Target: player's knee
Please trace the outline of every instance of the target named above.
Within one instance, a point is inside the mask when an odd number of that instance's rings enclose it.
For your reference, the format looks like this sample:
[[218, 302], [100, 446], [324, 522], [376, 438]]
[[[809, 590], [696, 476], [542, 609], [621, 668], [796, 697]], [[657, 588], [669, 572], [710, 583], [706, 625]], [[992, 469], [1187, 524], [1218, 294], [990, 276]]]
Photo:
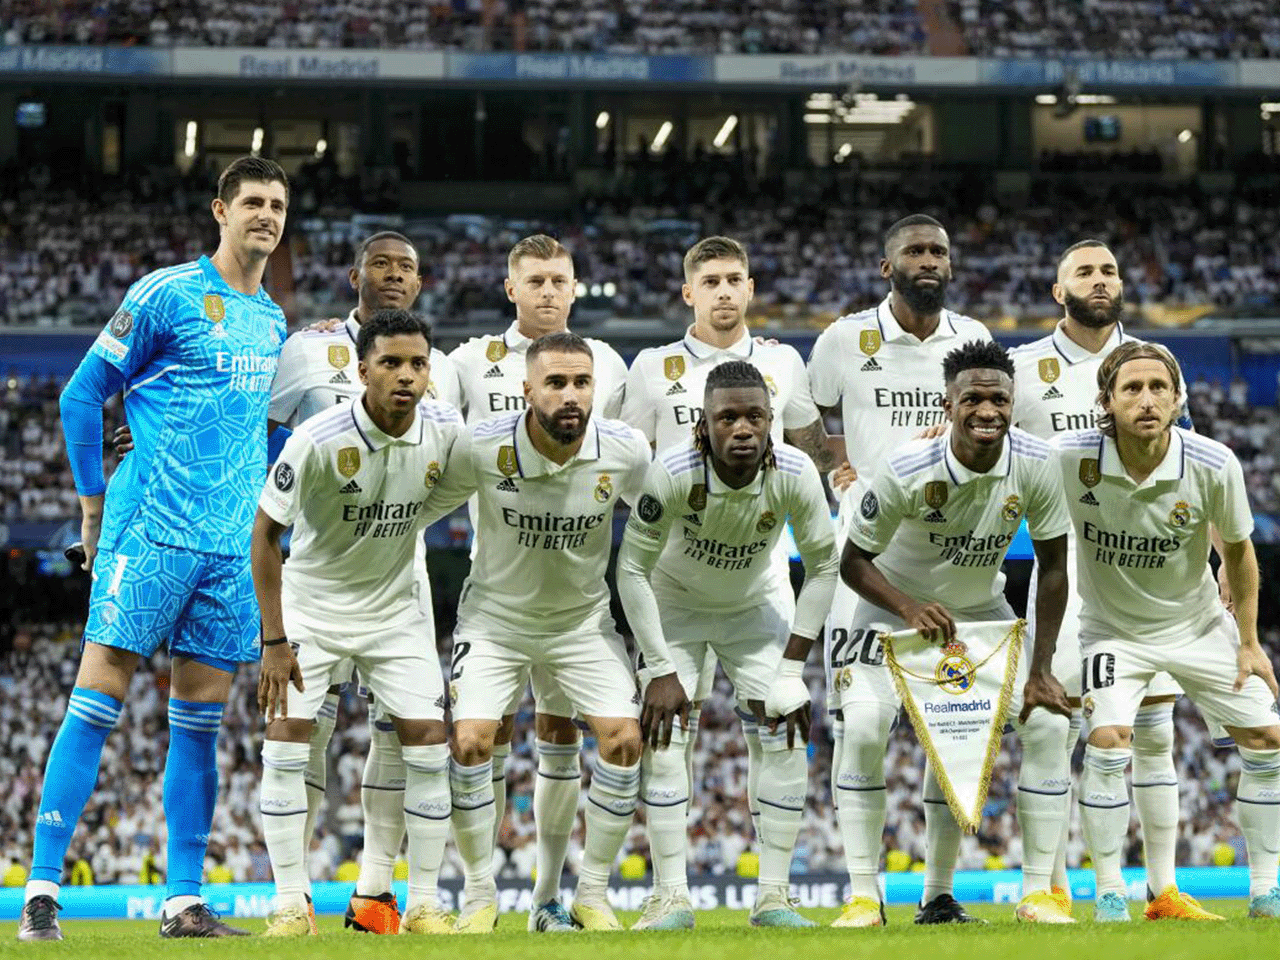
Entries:
[[571, 718], [539, 713], [535, 717], [535, 729], [537, 738], [546, 742], [559, 745], [570, 745], [578, 743], [580, 739], [579, 730]]
[[1174, 728], [1172, 720], [1173, 703], [1158, 703], [1141, 707], [1137, 715], [1132, 732], [1132, 744], [1135, 756], [1165, 756], [1172, 752], [1174, 745]]
[[515, 715], [509, 715], [502, 718], [497, 731], [494, 737], [494, 742], [498, 744], [510, 744], [514, 736], [515, 720]]
[[1130, 749], [1132, 734], [1131, 728], [1116, 726], [1106, 726], [1092, 729], [1089, 734], [1088, 744], [1099, 749]]
[[621, 766], [632, 766], [639, 762], [642, 746], [639, 725], [636, 721], [624, 721], [606, 726], [596, 731], [597, 744], [600, 757], [609, 763]]
[[491, 758], [495, 741], [493, 733], [480, 726], [463, 722], [455, 725], [453, 740], [453, 755], [462, 766], [472, 766], [482, 763]]
[[421, 746], [441, 744], [445, 742], [446, 736], [445, 726], [442, 721], [426, 719], [398, 719], [394, 721], [399, 742], [404, 746]]
[[1031, 752], [1036, 753], [1054, 751], [1059, 754], [1064, 753], [1067, 746], [1070, 724], [1070, 718], [1038, 708], [1032, 711], [1025, 724], [1018, 724], [1018, 732], [1024, 754]]
[[266, 725], [265, 738], [269, 741], [296, 743], [309, 743], [314, 723], [310, 720], [294, 718], [273, 720]]
[[121, 701], [126, 700], [131, 678], [141, 657], [136, 653], [91, 642], [85, 644], [76, 679], [76, 686], [110, 696]]
[[864, 710], [846, 711], [841, 741], [843, 763], [852, 770], [864, 772], [883, 772], [889, 732], [892, 725], [894, 710], [877, 704]]
[[1262, 751], [1276, 750], [1280, 749], [1280, 726], [1254, 728], [1240, 728], [1230, 727], [1226, 728], [1236, 743], [1237, 747], [1249, 750]]

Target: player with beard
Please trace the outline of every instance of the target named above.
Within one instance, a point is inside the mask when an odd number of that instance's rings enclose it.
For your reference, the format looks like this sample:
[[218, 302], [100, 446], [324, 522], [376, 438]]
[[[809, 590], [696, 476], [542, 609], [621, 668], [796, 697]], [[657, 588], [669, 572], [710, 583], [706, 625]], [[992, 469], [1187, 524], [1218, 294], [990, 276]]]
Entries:
[[[877, 307], [841, 318], [823, 331], [812, 350], [808, 370], [813, 400], [824, 410], [841, 407], [848, 460], [861, 480], [846, 490], [841, 503], [840, 528], [843, 532], [864, 491], [891, 452], [926, 429], [945, 422], [941, 374], [944, 356], [964, 342], [992, 339], [984, 324], [943, 308], [952, 276], [950, 243], [945, 228], [932, 217], [916, 213], [895, 222], [886, 233], [880, 269], [891, 290]], [[834, 927], [878, 926], [883, 922], [878, 877], [886, 812], [884, 765], [888, 735], [899, 708], [887, 675], [878, 632], [852, 636], [850, 629], [858, 596], [841, 583], [825, 628], [829, 707], [835, 714], [832, 783], [852, 893]], [[946, 807], [930, 804], [925, 807], [929, 849], [959, 843], [959, 829]], [[935, 898], [946, 893], [953, 912], [929, 911], [930, 922], [961, 918], [963, 911], [950, 897], [950, 872], [929, 874], [927, 888]], [[866, 677], [844, 693], [845, 708], [841, 712], [831, 680], [839, 670], [856, 679]], [[942, 870], [936, 857], [929, 868]]]
[[[1120, 344], [1138, 342], [1123, 329], [1124, 289], [1116, 257], [1103, 241], [1087, 238], [1068, 247], [1060, 257], [1052, 296], [1064, 309], [1064, 316], [1050, 335], [1010, 351], [1017, 371], [1015, 413], [1018, 427], [1045, 440], [1068, 431], [1092, 429], [1100, 412], [1097, 406], [1097, 372], [1104, 361]], [[1174, 734], [1173, 705], [1181, 689], [1166, 673], [1156, 674], [1137, 713], [1133, 724], [1134, 800], [1142, 827], [1145, 860], [1154, 892], [1173, 884], [1179, 811], [1177, 778], [1173, 758]], [[1067, 748], [1073, 754], [1082, 722], [1080, 711], [1081, 663], [1079, 644], [1080, 592], [1071, 592], [1053, 662], [1053, 671], [1070, 696], [1073, 710]], [[1065, 813], [1051, 888], [1068, 911], [1071, 901], [1065, 861], [1071, 818]], [[1033, 633], [1037, 577], [1033, 573], [1028, 600], [1028, 619]], [[1068, 537], [1071, 569], [1076, 565], [1074, 535]], [[1178, 426], [1191, 428], [1184, 408]]]

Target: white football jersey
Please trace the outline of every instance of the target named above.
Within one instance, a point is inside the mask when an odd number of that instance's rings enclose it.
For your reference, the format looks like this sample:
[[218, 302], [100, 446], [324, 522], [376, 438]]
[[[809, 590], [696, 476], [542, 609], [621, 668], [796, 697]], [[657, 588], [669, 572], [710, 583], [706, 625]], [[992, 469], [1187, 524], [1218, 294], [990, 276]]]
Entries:
[[1067, 505], [1076, 534], [1078, 586], [1083, 602], [1081, 624], [1083, 636], [1151, 642], [1183, 639], [1199, 634], [1222, 613], [1216, 582], [1208, 564], [1211, 523], [1227, 543], [1248, 539], [1253, 527], [1241, 465], [1229, 447], [1176, 426], [1172, 428], [1170, 446], [1163, 461], [1142, 484], [1135, 484], [1121, 464], [1114, 441], [1095, 430], [1066, 433], [1055, 437]]
[[400, 623], [418, 622], [431, 608], [425, 565], [416, 553], [421, 547], [428, 498], [449, 463], [451, 451], [464, 428], [456, 408], [438, 401], [423, 401], [410, 428], [400, 437], [391, 437], [378, 430], [358, 399], [330, 408], [301, 424], [288, 440], [263, 489], [258, 506], [278, 523], [294, 527], [283, 575], [283, 600], [286, 622], [317, 630], [381, 630]]
[[582, 629], [593, 618], [608, 617], [609, 591], [604, 578], [612, 543], [612, 517], [619, 498], [635, 503], [650, 459], [649, 445], [637, 431], [617, 421], [591, 417], [579, 452], [562, 466], [538, 454], [528, 433], [528, 412], [489, 419], [467, 427], [455, 448], [448, 472], [437, 488], [431, 506], [432, 518], [445, 514], [475, 493], [479, 512], [472, 511], [478, 535], [471, 568], [459, 605], [459, 620], [477, 617], [523, 634], [551, 636]]
[[1066, 534], [1071, 525], [1063, 499], [1061, 476], [1053, 449], [1040, 440], [1013, 427], [1007, 435], [998, 461], [987, 473], [975, 473], [959, 463], [951, 449], [951, 431], [936, 439], [911, 441], [894, 452], [862, 496], [849, 529], [849, 541], [877, 555], [875, 563], [893, 586], [920, 602], [936, 601], [955, 611], [987, 610], [1002, 599], [1004, 578], [1000, 567], [1024, 515], [1033, 540], [1050, 540]]
[[[328, 408], [361, 395], [364, 387], [359, 378], [356, 342], [360, 325], [354, 308], [342, 325], [332, 332], [302, 330], [290, 335], [283, 346], [273, 386], [268, 418], [291, 428]], [[460, 399], [458, 376], [449, 357], [433, 345], [430, 354], [430, 376], [427, 397], [458, 407]]]
[[[503, 333], [470, 338], [449, 354], [462, 388], [460, 408], [469, 425], [492, 417], [525, 410], [524, 388], [527, 350], [533, 341], [519, 332], [515, 320]], [[598, 417], [614, 419], [622, 408], [622, 394], [626, 384], [627, 370], [625, 362], [609, 344], [593, 338], [584, 338], [593, 353], [595, 386], [592, 412]]]
[[847, 457], [860, 475], [869, 479], [901, 445], [925, 429], [944, 422], [942, 361], [947, 354], [969, 341], [993, 339], [983, 323], [945, 309], [934, 332], [923, 341], [902, 329], [895, 319], [887, 296], [878, 307], [840, 318], [825, 329], [815, 343], [809, 359], [808, 376], [813, 400], [824, 408], [841, 404]]
[[623, 540], [635, 549], [658, 554], [651, 582], [658, 600], [697, 610], [744, 610], [761, 604], [774, 588], [770, 557], [789, 519], [807, 574], [796, 607], [793, 632], [813, 639], [821, 629], [836, 585], [838, 559], [826, 496], [816, 466], [802, 451], [783, 443], [775, 446], [777, 468], [762, 468], [752, 483], [740, 490], [727, 487], [691, 441], [660, 453], [648, 470], [643, 493], [629, 520]]
[[746, 360], [759, 369], [770, 392], [774, 417], [772, 432], [775, 442], [781, 442], [784, 430], [807, 427], [821, 416], [810, 395], [803, 362], [797, 350], [786, 344], [758, 344], [747, 330], [737, 342], [724, 349], [715, 348], [693, 337], [692, 328], [681, 341], [639, 352], [629, 371], [621, 419], [639, 429], [660, 451], [691, 439], [693, 427], [701, 414], [707, 376], [711, 369], [730, 360]]

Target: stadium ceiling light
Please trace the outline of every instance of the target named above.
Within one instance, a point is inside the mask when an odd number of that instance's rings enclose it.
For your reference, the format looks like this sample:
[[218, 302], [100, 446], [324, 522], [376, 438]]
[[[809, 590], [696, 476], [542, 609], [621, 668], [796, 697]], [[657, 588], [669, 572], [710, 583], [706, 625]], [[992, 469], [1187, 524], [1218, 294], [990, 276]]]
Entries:
[[1194, 135], [1193, 131], [1189, 129], [1184, 129], [1178, 133], [1177, 139], [1181, 143], [1188, 143], [1193, 139]]
[[255, 127], [252, 137], [251, 148], [251, 152], [254, 156], [258, 155], [262, 147], [264, 138], [264, 131], [262, 127]]
[[829, 113], [806, 113], [803, 117], [805, 123], [812, 124], [828, 124], [834, 121], [832, 117]]
[[321, 138], [317, 140], [315, 148], [315, 155], [317, 159], [323, 156], [327, 150], [327, 140]]
[[853, 151], [852, 143], [846, 142], [839, 148], [836, 157], [842, 160], [848, 157]]
[[194, 157], [196, 151], [196, 147], [198, 130], [198, 125], [196, 121], [192, 120], [187, 122], [185, 129], [184, 156], [190, 158]]
[[729, 115], [718, 132], [713, 140], [713, 146], [718, 149], [723, 147], [738, 124], [738, 119], [737, 115]]
[[1056, 94], [1040, 94], [1035, 96], [1035, 103], [1043, 105], [1056, 105], [1058, 101]]
[[617, 288], [615, 283], [611, 281], [608, 281], [603, 284], [603, 294], [607, 297], [613, 297], [617, 292]]
[[598, 114], [595, 120], [595, 125], [597, 130], [604, 130], [608, 125], [610, 121], [610, 114], [606, 111], [601, 110]]
[[664, 147], [673, 130], [673, 123], [670, 121], [664, 121], [653, 140], [651, 146], [651, 151], [655, 153], [660, 152]]

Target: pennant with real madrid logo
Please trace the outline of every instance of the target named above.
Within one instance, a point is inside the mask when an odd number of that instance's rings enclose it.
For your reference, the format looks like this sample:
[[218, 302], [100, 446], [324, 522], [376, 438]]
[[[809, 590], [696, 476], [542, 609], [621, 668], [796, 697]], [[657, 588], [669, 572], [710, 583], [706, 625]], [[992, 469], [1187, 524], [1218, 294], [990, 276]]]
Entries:
[[887, 664], [905, 709], [950, 808], [961, 828], [971, 833], [977, 832], [1018, 675], [1018, 666], [1026, 624], [1021, 620], [957, 623], [957, 637], [943, 645], [925, 640], [916, 630], [899, 631], [884, 637]]

